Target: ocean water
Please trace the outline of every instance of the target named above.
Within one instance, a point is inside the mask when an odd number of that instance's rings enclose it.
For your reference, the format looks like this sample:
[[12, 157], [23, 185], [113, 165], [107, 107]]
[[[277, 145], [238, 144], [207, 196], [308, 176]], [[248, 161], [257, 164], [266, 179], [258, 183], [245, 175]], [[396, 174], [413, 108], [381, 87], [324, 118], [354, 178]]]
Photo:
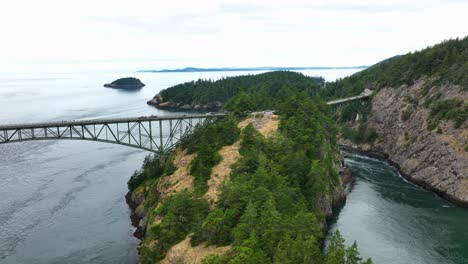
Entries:
[[397, 170], [385, 162], [357, 155], [349, 155], [345, 160], [345, 164], [351, 169], [356, 179], [352, 187], [346, 203], [331, 226], [332, 234], [337, 228], [350, 245], [356, 239], [362, 256], [371, 257], [376, 264], [463, 264], [468, 263], [468, 209], [459, 207], [452, 204], [433, 193], [413, 184], [408, 182], [400, 176]]
[[[0, 263], [132, 263], [136, 261], [138, 241], [132, 237], [133, 229], [129, 218], [130, 212], [124, 198], [127, 191], [126, 183], [132, 173], [140, 167], [145, 156], [149, 154], [145, 151], [118, 145], [84, 141], [33, 141], [0, 145]], [[163, 115], [168, 113], [149, 106], [145, 103], [162, 89], [186, 81], [244, 74], [253, 74], [257, 72], [173, 73], [137, 73], [121, 72], [25, 74], [0, 74], [0, 124], [60, 120], [73, 120], [109, 117], [128, 117], [146, 115]], [[134, 92], [103, 88], [103, 84], [128, 75], [140, 78], [147, 86]], [[356, 70], [318, 70], [301, 72], [313, 76], [324, 76], [328, 81], [351, 74]]]

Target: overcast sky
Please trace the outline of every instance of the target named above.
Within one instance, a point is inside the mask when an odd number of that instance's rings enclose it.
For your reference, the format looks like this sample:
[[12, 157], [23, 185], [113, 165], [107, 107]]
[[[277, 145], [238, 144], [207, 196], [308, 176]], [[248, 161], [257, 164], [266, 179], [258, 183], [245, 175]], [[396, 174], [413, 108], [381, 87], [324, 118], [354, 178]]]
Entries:
[[126, 0], [88, 0], [72, 1], [56, 0], [26, 1], [17, 0], [2, 2], [0, 21], [0, 72], [36, 71], [61, 69], [84, 70], [120, 68], [133, 69], [194, 67], [297, 66], [336, 66], [369, 65], [391, 56], [417, 50], [444, 40], [468, 35], [468, 0], [348, 0], [288, 0], [284, 1], [242, 0], [235, 1], [207, 0], [190, 1], [168, 0]]

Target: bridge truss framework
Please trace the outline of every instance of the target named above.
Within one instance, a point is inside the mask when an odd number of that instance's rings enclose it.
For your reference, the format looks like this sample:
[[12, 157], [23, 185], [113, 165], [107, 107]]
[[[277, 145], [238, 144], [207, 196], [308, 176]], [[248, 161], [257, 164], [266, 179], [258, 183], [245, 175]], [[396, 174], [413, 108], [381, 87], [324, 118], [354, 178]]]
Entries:
[[137, 148], [157, 153], [164, 153], [174, 148], [181, 139], [193, 131], [197, 124], [202, 125], [209, 123], [227, 115], [225, 114], [206, 114], [204, 115], [179, 115], [159, 117], [148, 117], [73, 121], [68, 121], [24, 124], [8, 125], [0, 125], [0, 144], [34, 140], [54, 140], [58, 139], [81, 140], [95, 141], [118, 144]]

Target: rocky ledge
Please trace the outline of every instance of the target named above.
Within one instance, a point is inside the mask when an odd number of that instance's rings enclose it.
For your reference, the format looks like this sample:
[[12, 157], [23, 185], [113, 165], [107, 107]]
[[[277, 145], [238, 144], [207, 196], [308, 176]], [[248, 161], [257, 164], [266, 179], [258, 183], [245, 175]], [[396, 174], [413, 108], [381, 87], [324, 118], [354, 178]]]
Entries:
[[205, 104], [189, 104], [177, 103], [169, 101], [164, 101], [162, 97], [158, 94], [152, 99], [148, 101], [147, 102], [148, 105], [151, 105], [159, 109], [165, 110], [178, 111], [218, 111], [222, 108], [222, 103], [220, 102], [212, 102]]
[[131, 216], [130, 216], [132, 224], [136, 229], [133, 235], [140, 240], [144, 238], [146, 230], [146, 224], [147, 214], [143, 207], [144, 197], [143, 193], [133, 192], [129, 191], [125, 197], [127, 203], [131, 210]]

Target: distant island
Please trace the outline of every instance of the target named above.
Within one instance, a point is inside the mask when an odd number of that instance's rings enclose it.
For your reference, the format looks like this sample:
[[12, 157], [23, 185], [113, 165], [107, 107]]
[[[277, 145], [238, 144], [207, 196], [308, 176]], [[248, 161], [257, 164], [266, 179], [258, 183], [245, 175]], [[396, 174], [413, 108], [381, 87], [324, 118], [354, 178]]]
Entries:
[[152, 70], [141, 70], [136, 72], [144, 72], [163, 73], [167, 73], [190, 72], [213, 72], [236, 71], [286, 71], [309, 70], [318, 70], [341, 69], [364, 69], [369, 66], [360, 66], [338, 67], [322, 67], [312, 66], [310, 67], [251, 67], [237, 68], [233, 67], [233, 68], [229, 67], [217, 68], [204, 68], [188, 67], [180, 69], [174, 69]]
[[112, 83], [104, 84], [104, 87], [112, 88], [117, 89], [137, 89], [141, 88], [145, 86], [139, 79], [132, 77], [127, 77], [125, 78], [121, 78], [114, 81]]

